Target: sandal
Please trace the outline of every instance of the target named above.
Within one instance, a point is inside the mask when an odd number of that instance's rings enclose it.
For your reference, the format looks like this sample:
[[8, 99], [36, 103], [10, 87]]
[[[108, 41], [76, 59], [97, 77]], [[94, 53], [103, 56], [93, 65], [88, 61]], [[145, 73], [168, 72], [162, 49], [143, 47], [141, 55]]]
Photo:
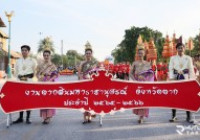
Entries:
[[42, 124], [48, 124], [48, 122], [44, 121], [43, 120]]
[[48, 118], [44, 119], [45, 120], [41, 123], [45, 124], [49, 124], [50, 120], [50, 118]]
[[88, 123], [88, 121], [83, 121], [82, 124], [84, 124]]
[[138, 121], [139, 124], [142, 124], [144, 122], [143, 118], [140, 118]]
[[143, 123], [143, 122], [140, 118], [138, 121], [139, 124]]
[[89, 123], [93, 122], [89, 119], [88, 122]]

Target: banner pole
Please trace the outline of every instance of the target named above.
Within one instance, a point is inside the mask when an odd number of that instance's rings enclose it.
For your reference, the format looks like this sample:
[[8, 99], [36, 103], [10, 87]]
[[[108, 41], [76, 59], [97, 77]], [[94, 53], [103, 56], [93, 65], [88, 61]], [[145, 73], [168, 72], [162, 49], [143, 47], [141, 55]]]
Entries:
[[102, 120], [102, 115], [100, 115], [99, 118], [99, 123], [101, 127], [103, 125]]
[[7, 124], [6, 125], [8, 129], [9, 127], [10, 126], [12, 121], [12, 117], [11, 114], [8, 114], [7, 117]]
[[200, 127], [200, 123], [196, 120], [195, 116], [195, 112], [193, 115], [193, 124], [195, 125], [199, 125]]

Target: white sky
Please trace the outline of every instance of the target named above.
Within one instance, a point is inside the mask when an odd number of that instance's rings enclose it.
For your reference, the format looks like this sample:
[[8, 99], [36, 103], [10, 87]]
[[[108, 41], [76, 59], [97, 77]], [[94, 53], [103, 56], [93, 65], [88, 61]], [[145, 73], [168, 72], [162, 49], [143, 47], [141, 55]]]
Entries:
[[[64, 40], [64, 52], [70, 49], [75, 49], [80, 53], [84, 53], [84, 46], [87, 40], [90, 42], [94, 50], [94, 56], [100, 60], [103, 60], [110, 55], [112, 50], [120, 43], [123, 38], [125, 29], [130, 29], [131, 26], [143, 27], [147, 26], [155, 30], [161, 31], [165, 36], [167, 32], [171, 38], [174, 30], [178, 36], [183, 35], [184, 40], [190, 37], [193, 37], [199, 34], [200, 22], [200, 0], [119, 0], [0, 0], [0, 15], [6, 25], [8, 24], [4, 11], [8, 11], [9, 12], [13, 10], [16, 13], [12, 19], [11, 50], [20, 51], [20, 46], [24, 44], [30, 45], [33, 53], [37, 52], [39, 38], [41, 39], [47, 36], [51, 36], [54, 42], [56, 48], [56, 52], [60, 53], [61, 40]], [[0, 28], [8, 34], [8, 26], [5, 28]], [[43, 32], [40, 36], [39, 32]]]

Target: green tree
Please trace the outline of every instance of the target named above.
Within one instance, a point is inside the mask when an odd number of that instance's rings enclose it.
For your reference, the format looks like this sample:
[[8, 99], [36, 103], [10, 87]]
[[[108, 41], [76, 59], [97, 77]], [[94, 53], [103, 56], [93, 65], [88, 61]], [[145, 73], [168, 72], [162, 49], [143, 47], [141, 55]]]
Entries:
[[79, 54], [76, 50], [68, 50], [66, 54], [68, 60], [67, 64], [69, 65], [67, 66], [75, 66], [79, 64], [80, 64], [80, 62], [84, 60], [84, 55], [83, 54]]
[[61, 57], [64, 69], [65, 68], [68, 66], [68, 59], [66, 55], [62, 55]]
[[76, 50], [68, 50], [66, 54], [68, 61], [68, 63], [67, 61], [68, 66], [75, 66], [76, 64], [76, 58], [78, 54]]
[[193, 39], [194, 48], [191, 53], [192, 53], [192, 57], [193, 56], [196, 54], [200, 54], [200, 44], [199, 40], [200, 36], [198, 35], [196, 35]]
[[129, 61], [131, 64], [134, 60], [137, 43], [137, 40], [140, 34], [142, 37], [143, 41], [149, 41], [151, 38], [152, 37], [157, 48], [158, 52], [158, 59], [161, 58], [162, 48], [164, 42], [164, 38], [162, 37], [162, 33], [156, 30], [155, 31], [147, 27], [143, 27], [141, 28], [133, 26], [129, 29], [125, 30], [125, 33], [124, 38], [118, 46], [112, 51], [112, 55], [115, 59], [115, 63], [121, 62], [124, 61]]
[[60, 66], [62, 65], [62, 59], [61, 55], [57, 54], [53, 54], [55, 55], [52, 55], [52, 61], [55, 65]]
[[54, 45], [54, 44], [50, 37], [47, 37], [45, 38], [41, 40], [40, 40], [38, 49], [38, 53], [40, 53], [47, 49], [54, 53], [55, 52]]

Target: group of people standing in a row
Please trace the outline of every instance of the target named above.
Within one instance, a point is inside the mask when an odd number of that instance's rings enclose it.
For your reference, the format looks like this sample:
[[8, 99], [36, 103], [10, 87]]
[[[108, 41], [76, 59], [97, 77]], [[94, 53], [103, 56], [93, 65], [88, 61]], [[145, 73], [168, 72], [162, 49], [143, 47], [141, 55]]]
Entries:
[[[169, 75], [168, 77], [170, 81], [188, 79], [198, 79], [195, 73], [199, 74], [197, 73], [199, 72], [195, 72], [195, 69], [192, 58], [189, 56], [184, 54], [185, 48], [184, 44], [180, 43], [177, 43], [176, 47], [177, 51], [177, 55], [173, 56], [170, 58], [169, 67]], [[121, 75], [119, 75], [115, 78], [123, 79], [128, 80], [126, 79], [137, 81], [153, 81], [156, 79], [155, 76], [155, 71], [152, 70], [152, 66], [151, 63], [144, 60], [145, 52], [144, 47], [140, 47], [137, 52], [139, 57], [137, 61], [134, 61], [130, 68], [128, 75], [128, 78], [126, 78], [126, 74]], [[92, 54], [93, 52], [91, 48], [86, 48], [85, 53], [86, 57], [86, 61], [85, 61], [80, 65], [79, 74], [79, 79], [88, 79], [89, 77], [89, 71], [97, 66], [97, 65], [92, 59]], [[144, 119], [144, 118], [149, 116], [149, 110], [150, 109], [147, 108], [143, 109], [133, 109], [133, 113], [139, 116], [138, 123], [143, 123]], [[84, 115], [84, 119], [83, 124], [90, 122], [91, 122], [92, 116], [96, 116], [90, 112], [85, 112]], [[190, 123], [194, 123], [193, 122], [190, 111], [186, 111], [186, 121]], [[176, 109], [172, 109], [172, 117], [169, 121], [174, 123], [177, 119], [176, 114]]]
[[[199, 61], [193, 62], [192, 58], [189, 56], [184, 54], [185, 48], [184, 44], [180, 43], [177, 43], [176, 47], [177, 51], [177, 55], [171, 57], [170, 60], [168, 68], [168, 79], [171, 81], [178, 80], [197, 79], [199, 74], [198, 68], [196, 68], [196, 66]], [[136, 61], [132, 64], [130, 72], [130, 79], [138, 81], [153, 81], [158, 78], [155, 75], [155, 71], [153, 71], [151, 63], [144, 60], [145, 53], [144, 48], [139, 48], [137, 53], [138, 53], [139, 60]], [[139, 116], [139, 118], [138, 122], [141, 123], [143, 122], [144, 117], [148, 117], [149, 115], [149, 109], [135, 109], [134, 108], [133, 113]], [[186, 121], [193, 124], [194, 120], [192, 120], [191, 113], [190, 111], [186, 111]], [[172, 117], [169, 121], [171, 122], [175, 122], [177, 120], [176, 113], [176, 109], [172, 109]], [[200, 64], [199, 66], [200, 69]]]
[[[29, 56], [30, 47], [26, 45], [21, 47], [22, 56], [24, 56], [16, 62], [16, 75], [20, 81], [26, 81], [33, 77], [35, 73], [39, 81], [48, 82], [55, 82], [58, 76], [58, 72], [56, 67], [51, 61], [51, 53], [49, 50], [45, 50], [43, 53], [44, 62], [43, 62], [36, 67], [36, 62], [31, 58]], [[183, 43], [178, 43], [176, 46], [177, 51], [177, 55], [171, 57], [169, 64], [169, 80], [195, 79], [196, 79], [196, 75], [195, 75], [193, 62], [190, 56], [184, 54], [185, 47]], [[130, 68], [128, 75], [128, 80], [145, 81], [154, 81], [155, 77], [154, 76], [154, 72], [150, 63], [144, 60], [145, 52], [144, 47], [140, 47], [137, 52], [139, 59], [136, 61], [134, 61]], [[78, 80], [86, 79], [90, 79], [91, 70], [97, 67], [97, 62], [92, 59], [93, 50], [90, 46], [85, 49], [85, 56], [86, 60], [81, 63], [78, 70]], [[55, 114], [55, 109], [40, 109], [40, 115], [43, 119], [43, 124], [49, 124], [50, 120]], [[145, 117], [149, 117], [149, 109], [147, 108], [145, 109], [133, 109], [133, 113], [139, 116], [138, 123], [143, 123]], [[89, 111], [85, 111], [83, 115], [83, 124], [90, 123], [91, 121], [96, 115]], [[176, 114], [176, 110], [172, 108], [172, 117], [169, 122], [173, 122], [177, 120]], [[23, 112], [22, 110], [18, 119], [12, 123], [14, 124], [23, 122]], [[186, 121], [192, 123], [191, 114], [189, 111], [186, 111], [187, 116]], [[25, 111], [27, 112], [26, 123], [29, 124], [31, 123], [30, 118], [30, 111]]]

